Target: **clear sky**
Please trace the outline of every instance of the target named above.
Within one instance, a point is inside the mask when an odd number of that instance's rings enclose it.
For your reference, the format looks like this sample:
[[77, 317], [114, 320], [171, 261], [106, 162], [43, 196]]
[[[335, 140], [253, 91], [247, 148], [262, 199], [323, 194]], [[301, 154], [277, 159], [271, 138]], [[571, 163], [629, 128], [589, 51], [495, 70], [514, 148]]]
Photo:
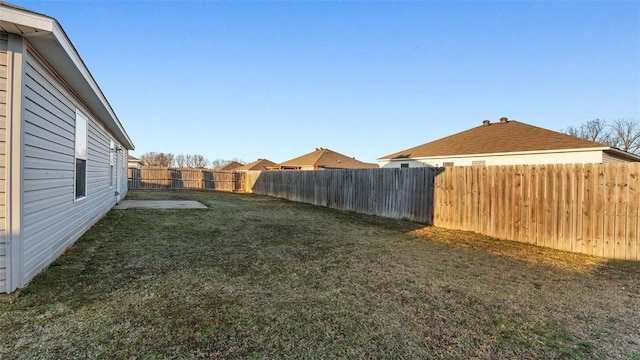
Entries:
[[392, 2], [332, 1], [227, 2], [207, 1], [8, 1], [58, 19], [136, 145], [135, 156], [149, 151], [200, 154], [210, 159], [239, 158], [247, 162], [263, 157], [280, 163], [322, 146], [366, 162], [479, 125], [484, 118], [496, 121], [503, 116], [557, 131], [596, 118], [611, 120], [623, 118], [640, 120], [640, 2], [468, 1], [449, 2], [439, 1]]

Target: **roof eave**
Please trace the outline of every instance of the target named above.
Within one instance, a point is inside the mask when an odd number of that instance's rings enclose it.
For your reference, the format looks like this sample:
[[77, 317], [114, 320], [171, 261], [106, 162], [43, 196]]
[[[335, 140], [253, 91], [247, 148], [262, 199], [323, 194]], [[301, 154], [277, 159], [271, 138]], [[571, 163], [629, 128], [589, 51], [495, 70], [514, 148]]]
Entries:
[[28, 39], [30, 43], [41, 56], [54, 67], [57, 72], [61, 75], [76, 95], [84, 102], [91, 112], [95, 114], [113, 134], [116, 139], [128, 150], [134, 150], [135, 147], [108, 101], [62, 28], [56, 20], [50, 17], [4, 3], [0, 3], [0, 22], [13, 24], [16, 28], [15, 33]]
[[610, 148], [604, 151], [613, 153], [618, 156], [629, 159], [630, 160], [640, 162], [640, 155], [638, 155], [631, 153], [615, 148]]

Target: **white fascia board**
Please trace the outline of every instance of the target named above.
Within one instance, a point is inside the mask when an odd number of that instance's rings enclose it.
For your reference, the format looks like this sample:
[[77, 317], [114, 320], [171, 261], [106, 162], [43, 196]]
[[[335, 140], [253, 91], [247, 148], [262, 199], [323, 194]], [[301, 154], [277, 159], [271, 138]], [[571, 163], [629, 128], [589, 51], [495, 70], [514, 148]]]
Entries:
[[0, 19], [3, 21], [10, 22], [19, 25], [32, 28], [36, 31], [42, 31], [53, 32], [53, 20], [49, 17], [28, 11], [6, 6], [0, 6]]
[[525, 155], [540, 154], [563, 153], [572, 152], [601, 151], [612, 150], [607, 146], [603, 147], [585, 148], [560, 149], [556, 150], [541, 150], [512, 152], [492, 153], [471, 154], [457, 155], [446, 155], [436, 156], [416, 157], [392, 158], [381, 158], [377, 161], [396, 161], [419, 160], [437, 159], [446, 158], [463, 158], [476, 157], [499, 156]]

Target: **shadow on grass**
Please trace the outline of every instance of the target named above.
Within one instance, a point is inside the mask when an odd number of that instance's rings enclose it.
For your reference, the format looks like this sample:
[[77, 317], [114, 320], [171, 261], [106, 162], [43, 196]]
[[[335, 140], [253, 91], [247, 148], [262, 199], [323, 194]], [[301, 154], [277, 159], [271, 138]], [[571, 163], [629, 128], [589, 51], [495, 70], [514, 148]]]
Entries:
[[482, 253], [496, 255], [525, 263], [552, 266], [560, 269], [582, 273], [589, 273], [605, 279], [640, 279], [640, 262], [610, 259], [583, 254], [569, 252], [508, 240], [501, 240], [488, 236], [472, 232], [446, 229], [432, 226], [424, 226], [407, 232], [411, 237], [447, 244], [462, 249], [468, 249]]

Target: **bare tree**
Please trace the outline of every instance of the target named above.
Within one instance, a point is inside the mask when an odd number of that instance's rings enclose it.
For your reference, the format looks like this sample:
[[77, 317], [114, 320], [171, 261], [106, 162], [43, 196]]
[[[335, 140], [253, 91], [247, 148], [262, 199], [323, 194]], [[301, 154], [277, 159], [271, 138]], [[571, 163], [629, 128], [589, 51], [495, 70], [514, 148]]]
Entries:
[[615, 145], [613, 145], [621, 150], [636, 154], [640, 154], [640, 123], [630, 119], [617, 119], [610, 125], [612, 137]]
[[185, 155], [181, 153], [181, 154], [176, 155], [174, 160], [177, 167], [181, 168], [186, 167], [186, 159]]
[[582, 138], [580, 131], [580, 129], [573, 126], [569, 126], [568, 128], [560, 130], [564, 133], [571, 136], [578, 137]]
[[196, 154], [192, 156], [192, 167], [195, 168], [206, 168], [209, 162], [203, 155]]
[[171, 167], [174, 162], [174, 155], [170, 153], [156, 152], [148, 152], [140, 155], [140, 160], [147, 164], [148, 166], [167, 167]]
[[211, 167], [215, 169], [216, 168], [222, 167], [232, 162], [237, 162], [241, 164], [244, 164], [244, 161], [240, 159], [236, 158], [231, 159], [233, 160], [220, 159], [216, 159], [211, 161]]
[[604, 120], [598, 119], [591, 120], [582, 125], [582, 133], [584, 138], [593, 141], [602, 143], [606, 143], [609, 141], [610, 135], [608, 128], [607, 122]]
[[576, 127], [571, 126], [564, 130], [566, 134], [607, 145], [611, 145], [611, 133], [605, 120], [597, 119], [593, 119], [595, 120], [590, 120], [576, 128]]
[[216, 159], [211, 161], [211, 167], [215, 169], [220, 167], [226, 165], [226, 160], [220, 159]]
[[[175, 165], [180, 168], [206, 168], [209, 162], [203, 155], [195, 154], [185, 154], [181, 153], [175, 156], [171, 155], [172, 157], [171, 166]], [[159, 163], [164, 164], [167, 162], [158, 161], [157, 159], [162, 157], [156, 153], [149, 153], [154, 160], [153, 163], [155, 164]], [[152, 165], [155, 166], [165, 166], [163, 165]]]
[[192, 162], [193, 163], [192, 155], [190, 154], [186, 154], [185, 159], [185, 166], [189, 168], [193, 168]]
[[578, 127], [571, 126], [563, 130], [564, 133], [617, 148], [635, 154], [640, 154], [640, 124], [636, 120], [628, 119], [619, 119], [610, 124], [605, 120], [595, 119], [586, 122]]

